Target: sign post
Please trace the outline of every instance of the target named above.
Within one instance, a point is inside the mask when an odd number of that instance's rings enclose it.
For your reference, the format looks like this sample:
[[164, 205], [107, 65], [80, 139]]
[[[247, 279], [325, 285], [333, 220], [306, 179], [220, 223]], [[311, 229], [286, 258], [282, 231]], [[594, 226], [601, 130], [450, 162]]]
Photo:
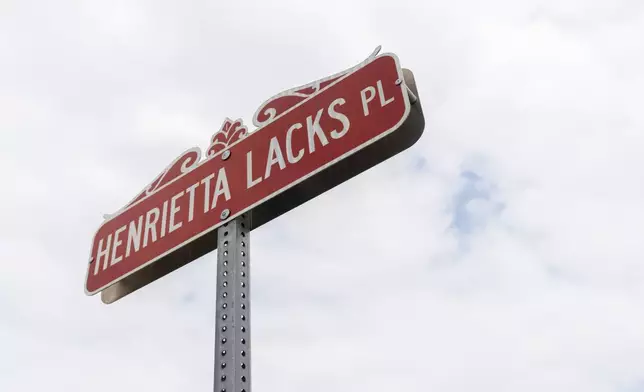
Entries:
[[251, 392], [250, 307], [250, 241], [251, 213], [246, 213], [222, 226], [218, 229], [217, 260], [216, 316], [214, 380], [214, 392], [224, 392], [228, 391], [245, 392]]
[[250, 357], [250, 232], [255, 229], [412, 146], [423, 133], [425, 122], [412, 71], [401, 68], [397, 57], [389, 53], [379, 55], [379, 46], [364, 62], [339, 73], [277, 94], [260, 106], [252, 119], [257, 130], [250, 133], [241, 120], [226, 120], [220, 130], [214, 135], [203, 159], [199, 147], [186, 150], [118, 212], [107, 216], [93, 237], [85, 283], [86, 295], [100, 293], [104, 303], [112, 303], [217, 248], [216, 306], [214, 384], [214, 392], [251, 392]]

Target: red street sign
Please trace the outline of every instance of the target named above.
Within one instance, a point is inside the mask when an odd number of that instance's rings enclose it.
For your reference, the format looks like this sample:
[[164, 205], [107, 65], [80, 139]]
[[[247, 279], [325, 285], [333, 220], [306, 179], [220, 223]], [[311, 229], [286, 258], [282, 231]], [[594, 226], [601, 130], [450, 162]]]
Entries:
[[227, 121], [213, 139], [205, 160], [201, 160], [199, 148], [193, 148], [183, 154], [123, 209], [106, 220], [97, 231], [92, 242], [85, 288], [87, 294], [92, 295], [122, 281], [119, 293], [104, 301], [111, 302], [216, 248], [216, 228], [248, 211], [252, 211], [252, 229], [261, 225], [410, 146], [420, 137], [424, 124], [420, 106], [410, 88], [415, 89], [411, 73], [400, 68], [397, 58], [391, 54], [383, 54], [345, 72], [275, 96], [260, 108], [254, 118], [254, 123], [264, 126], [249, 134], [241, 121]]

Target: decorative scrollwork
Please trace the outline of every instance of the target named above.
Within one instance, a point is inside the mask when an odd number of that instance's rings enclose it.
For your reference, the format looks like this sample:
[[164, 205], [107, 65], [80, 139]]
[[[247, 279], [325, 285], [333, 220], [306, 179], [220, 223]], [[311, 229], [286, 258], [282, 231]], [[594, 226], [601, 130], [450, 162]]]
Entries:
[[234, 121], [228, 118], [226, 118], [222, 126], [218, 132], [214, 134], [211, 140], [211, 143], [207, 151], [206, 156], [210, 159], [237, 141], [243, 139], [248, 133], [247, 127], [243, 125], [243, 122], [240, 118]]
[[188, 150], [183, 153], [168, 166], [149, 184], [134, 198], [118, 211], [112, 214], [105, 214], [103, 218], [110, 219], [117, 215], [130, 206], [147, 197], [178, 177], [194, 169], [199, 163], [201, 159], [201, 150], [196, 147]]
[[301, 86], [284, 91], [270, 98], [259, 107], [255, 113], [253, 119], [253, 124], [259, 128], [273, 121], [275, 118], [301, 102], [318, 93], [323, 89], [341, 78], [363, 67], [370, 62], [374, 60], [381, 49], [379, 45], [367, 59], [355, 66], [346, 70]]

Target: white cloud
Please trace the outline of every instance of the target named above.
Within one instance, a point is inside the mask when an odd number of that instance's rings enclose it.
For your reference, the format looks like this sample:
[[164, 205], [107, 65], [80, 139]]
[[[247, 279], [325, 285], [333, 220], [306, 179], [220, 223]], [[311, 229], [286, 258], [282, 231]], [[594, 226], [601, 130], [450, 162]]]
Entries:
[[424, 137], [409, 150], [253, 232], [253, 383], [255, 389], [328, 390], [636, 391], [644, 382], [644, 280], [642, 226], [644, 219], [644, 140], [642, 111], [644, 10], [640, 1], [399, 1], [392, 3], [357, 1], [307, 3], [282, 0], [270, 2], [151, 1], [5, 2], [0, 7], [0, 161], [3, 181], [0, 213], [0, 391], [207, 390], [212, 387], [215, 255], [207, 256], [109, 307], [82, 292], [89, 242], [103, 214], [117, 210], [181, 152], [196, 145], [204, 148], [225, 117], [243, 117], [248, 125], [257, 106], [272, 94], [355, 65], [377, 45], [399, 54], [403, 64], [415, 72], [427, 121]]

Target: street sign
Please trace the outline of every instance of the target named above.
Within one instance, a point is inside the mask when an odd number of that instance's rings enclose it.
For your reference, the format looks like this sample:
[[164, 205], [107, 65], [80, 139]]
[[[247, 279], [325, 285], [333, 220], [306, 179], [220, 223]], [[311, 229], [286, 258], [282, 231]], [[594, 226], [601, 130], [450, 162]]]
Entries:
[[250, 231], [413, 145], [423, 133], [424, 121], [412, 73], [407, 70], [403, 71], [395, 54], [374, 55], [355, 67], [335, 75], [279, 94], [263, 104], [254, 116], [254, 124], [261, 127], [250, 133], [240, 120], [227, 120], [213, 139], [203, 160], [199, 148], [188, 149], [120, 211], [107, 217], [95, 234], [92, 242], [85, 286], [85, 294], [92, 295], [102, 291], [103, 302], [110, 303], [216, 248], [219, 228], [246, 213], [252, 214]]

